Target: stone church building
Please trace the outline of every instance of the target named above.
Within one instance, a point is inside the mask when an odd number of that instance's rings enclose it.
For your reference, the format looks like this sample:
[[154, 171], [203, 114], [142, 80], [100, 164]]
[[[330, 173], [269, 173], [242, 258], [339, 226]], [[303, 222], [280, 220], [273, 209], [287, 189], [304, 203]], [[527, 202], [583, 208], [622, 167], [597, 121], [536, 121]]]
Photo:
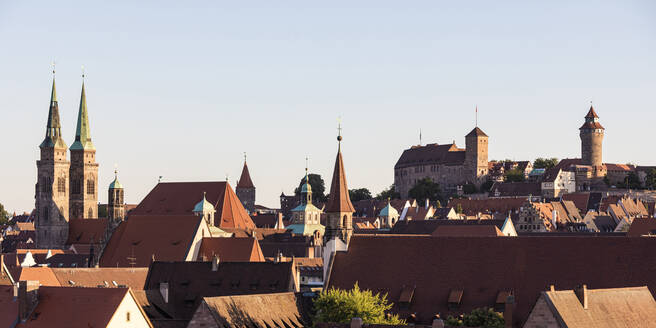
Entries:
[[465, 138], [466, 149], [458, 148], [455, 142], [441, 145], [434, 143], [423, 146], [417, 145], [405, 150], [394, 167], [394, 185], [402, 198], [408, 198], [409, 191], [420, 179], [429, 178], [440, 185], [443, 190], [450, 193], [455, 193], [464, 185], [470, 183], [474, 184], [478, 187], [488, 179], [488, 137], [479, 127], [475, 127]]

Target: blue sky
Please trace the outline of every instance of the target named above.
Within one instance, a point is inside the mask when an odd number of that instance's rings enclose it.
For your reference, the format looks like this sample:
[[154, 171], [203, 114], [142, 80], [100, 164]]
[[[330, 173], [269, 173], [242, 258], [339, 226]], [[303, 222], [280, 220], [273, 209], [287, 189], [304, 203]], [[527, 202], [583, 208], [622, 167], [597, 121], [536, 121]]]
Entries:
[[33, 208], [38, 146], [44, 136], [51, 82], [50, 62], [57, 61], [57, 82], [63, 131], [69, 146], [73, 141], [81, 83], [80, 65], [87, 67], [87, 97], [92, 135], [97, 151], [101, 180], [100, 201], [105, 202], [115, 163], [129, 203], [138, 203], [162, 175], [168, 181], [229, 179], [234, 186], [241, 170], [242, 152], [246, 152], [259, 203], [277, 208], [280, 191], [290, 193], [303, 175], [306, 155], [310, 157], [310, 169], [329, 182], [337, 146], [335, 141], [337, 116], [343, 117], [343, 151], [350, 188], [366, 187], [376, 193], [393, 182], [393, 166], [404, 149], [417, 142], [420, 127], [425, 142], [464, 144], [464, 135], [474, 127], [474, 107], [479, 106], [479, 125], [490, 137], [490, 158], [525, 160], [541, 156], [564, 158], [580, 156], [578, 129], [592, 99], [606, 129], [603, 161], [656, 165], [653, 148], [656, 93], [656, 4], [652, 1], [340, 1], [320, 2], [298, 1], [156, 1], [71, 2], [67, 1], [0, 1], [0, 137], [3, 153], [0, 174], [0, 202], [13, 212]]

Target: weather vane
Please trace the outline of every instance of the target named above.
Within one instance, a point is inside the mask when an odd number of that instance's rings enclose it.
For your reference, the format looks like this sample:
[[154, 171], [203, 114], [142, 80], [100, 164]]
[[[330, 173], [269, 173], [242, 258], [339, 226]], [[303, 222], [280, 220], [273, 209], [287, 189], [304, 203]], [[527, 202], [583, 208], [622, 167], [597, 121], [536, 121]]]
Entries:
[[81, 67], [82, 73], [82, 77], [84, 81], [85, 75], [85, 68], [83, 64]]
[[55, 75], [56, 67], [56, 62], [54, 59], [51, 63], [53, 76]]

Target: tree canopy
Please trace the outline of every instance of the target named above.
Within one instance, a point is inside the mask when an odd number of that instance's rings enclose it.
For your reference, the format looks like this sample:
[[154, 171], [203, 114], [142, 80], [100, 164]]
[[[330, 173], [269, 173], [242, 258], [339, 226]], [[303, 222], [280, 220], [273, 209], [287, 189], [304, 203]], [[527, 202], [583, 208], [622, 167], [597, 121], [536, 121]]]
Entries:
[[[325, 193], [325, 184], [323, 178], [318, 174], [309, 174], [308, 177], [310, 185], [312, 189], [312, 196], [315, 201], [324, 202], [328, 199]], [[305, 183], [305, 176], [303, 176], [298, 186], [294, 191], [296, 196], [300, 195], [301, 186]]]
[[525, 175], [523, 171], [518, 169], [511, 169], [513, 170], [506, 171], [504, 175], [504, 181], [507, 182], [524, 182], [525, 180]]
[[541, 157], [534, 160], [533, 167], [536, 168], [540, 168], [549, 169], [557, 165], [559, 161], [558, 158], [541, 158]]
[[376, 199], [381, 200], [385, 200], [389, 198], [392, 199], [399, 199], [400, 197], [400, 193], [396, 192], [394, 183], [390, 187], [382, 191], [377, 195], [376, 194]]
[[368, 290], [361, 290], [356, 282], [353, 289], [348, 291], [339, 289], [332, 288], [326, 291], [322, 291], [314, 301], [315, 318], [314, 322], [333, 323], [349, 323], [352, 318], [361, 318], [364, 324], [379, 324], [394, 325], [405, 324], [397, 315], [386, 315], [386, 312], [394, 305], [388, 301], [387, 295], [375, 294]]
[[645, 187], [651, 189], [656, 189], [656, 167], [655, 169], [651, 169], [647, 174], [645, 183]]
[[366, 188], [360, 188], [356, 189], [350, 189], [349, 192], [350, 201], [355, 202], [362, 200], [372, 199], [372, 196], [370, 191]]
[[0, 224], [5, 224], [11, 219], [11, 215], [7, 212], [3, 204], [1, 202], [0, 204]]
[[433, 182], [429, 177], [419, 180], [409, 192], [409, 196], [418, 200], [419, 201], [423, 202], [427, 199], [432, 200], [442, 200], [442, 194], [441, 189], [438, 183]]
[[450, 316], [447, 318], [446, 323], [449, 326], [479, 327], [492, 328], [504, 328], [505, 322], [502, 314], [497, 312], [490, 308], [478, 308], [480, 309], [475, 309], [469, 314], [465, 314], [459, 318], [457, 318]]

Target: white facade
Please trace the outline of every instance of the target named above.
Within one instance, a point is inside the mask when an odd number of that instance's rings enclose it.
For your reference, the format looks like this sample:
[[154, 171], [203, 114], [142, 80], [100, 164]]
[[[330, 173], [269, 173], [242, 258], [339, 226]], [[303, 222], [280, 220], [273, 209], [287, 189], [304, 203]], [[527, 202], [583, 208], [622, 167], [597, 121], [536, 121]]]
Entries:
[[148, 328], [153, 327], [145, 314], [137, 303], [132, 293], [128, 291], [110, 320], [107, 326], [109, 328]]

